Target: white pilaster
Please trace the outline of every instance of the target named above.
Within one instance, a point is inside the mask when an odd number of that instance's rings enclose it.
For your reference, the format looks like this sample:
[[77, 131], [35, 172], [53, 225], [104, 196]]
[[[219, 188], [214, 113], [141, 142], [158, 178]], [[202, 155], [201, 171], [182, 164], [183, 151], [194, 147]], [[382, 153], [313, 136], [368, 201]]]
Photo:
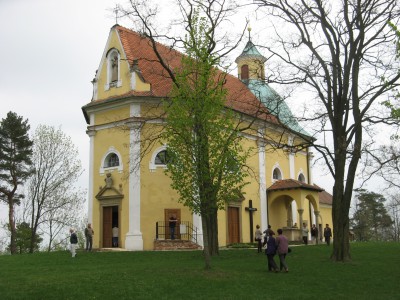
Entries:
[[[140, 203], [141, 205], [140, 180], [140, 124], [132, 123], [130, 130], [130, 163], [129, 186], [129, 230], [125, 238], [125, 248], [128, 250], [143, 250], [143, 239], [140, 226], [141, 216]], [[130, 111], [131, 117], [136, 117], [140, 116], [140, 104], [131, 104], [131, 108]]]
[[[96, 132], [95, 130], [88, 130], [87, 133], [90, 139], [89, 158], [89, 175], [88, 196], [88, 218], [87, 222], [89, 223], [93, 223], [93, 208], [94, 192], [93, 187], [94, 189], [93, 179], [94, 181], [94, 140]], [[95, 117], [94, 113], [90, 114], [90, 126], [94, 126], [95, 118]]]
[[295, 177], [295, 164], [294, 153], [290, 152], [289, 155], [289, 162], [290, 178], [293, 179], [298, 179], [296, 178]]
[[[265, 159], [265, 143], [261, 138], [258, 142], [259, 169], [259, 184], [260, 206], [261, 226], [262, 230], [268, 229], [267, 228], [268, 224], [267, 203], [266, 182]], [[259, 135], [263, 137], [263, 133], [259, 131]]]

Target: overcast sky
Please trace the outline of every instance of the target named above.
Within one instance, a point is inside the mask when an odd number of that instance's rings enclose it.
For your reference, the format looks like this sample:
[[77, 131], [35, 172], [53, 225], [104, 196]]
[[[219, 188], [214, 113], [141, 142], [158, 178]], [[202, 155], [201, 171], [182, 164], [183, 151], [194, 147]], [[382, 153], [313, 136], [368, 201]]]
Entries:
[[[78, 147], [82, 163], [85, 170], [80, 182], [86, 190], [88, 185], [88, 175], [89, 139], [85, 132], [87, 126], [80, 108], [91, 100], [92, 92], [92, 80], [98, 67], [106, 43], [110, 28], [115, 24], [115, 16], [112, 11], [118, 1], [95, 0], [0, 0], [0, 55], [1, 59], [0, 76], [0, 119], [4, 118], [9, 110], [29, 120], [32, 131], [40, 124], [44, 124], [59, 127], [72, 138], [74, 144]], [[316, 172], [313, 180], [331, 193], [330, 181]], [[6, 215], [4, 209], [0, 208], [0, 221], [4, 221]], [[127, 26], [123, 21], [119, 20], [119, 24]]]

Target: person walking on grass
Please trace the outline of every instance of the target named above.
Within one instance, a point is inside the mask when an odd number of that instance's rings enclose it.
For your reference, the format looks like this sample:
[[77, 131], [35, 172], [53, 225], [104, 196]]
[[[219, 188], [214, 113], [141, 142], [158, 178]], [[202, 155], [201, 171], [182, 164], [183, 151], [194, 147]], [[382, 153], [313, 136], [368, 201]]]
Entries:
[[92, 246], [93, 240], [94, 231], [91, 226], [91, 223], [88, 223], [87, 228], [85, 228], [86, 247], [86, 251], [90, 251], [92, 250]]
[[277, 231], [278, 233], [278, 237], [276, 238], [277, 252], [279, 256], [280, 262], [280, 270], [286, 272], [286, 274], [289, 270], [285, 260], [286, 255], [288, 252], [288, 242], [287, 238], [283, 235], [281, 234], [283, 233], [282, 229], [278, 229]]
[[257, 241], [257, 247], [258, 251], [256, 252], [261, 253], [262, 253], [262, 233], [260, 229], [260, 226], [258, 225], [256, 225], [255, 238], [256, 243]]
[[267, 242], [267, 247], [266, 252], [265, 250], [268, 260], [268, 271], [272, 272], [270, 271], [278, 272], [278, 268], [275, 262], [274, 257], [276, 255], [276, 251], [277, 247], [275, 238], [273, 236], [274, 234], [272, 230], [269, 232], [269, 236]]
[[78, 243], [78, 239], [76, 234], [74, 230], [74, 228], [70, 228], [70, 251], [73, 258], [76, 257], [76, 250]]

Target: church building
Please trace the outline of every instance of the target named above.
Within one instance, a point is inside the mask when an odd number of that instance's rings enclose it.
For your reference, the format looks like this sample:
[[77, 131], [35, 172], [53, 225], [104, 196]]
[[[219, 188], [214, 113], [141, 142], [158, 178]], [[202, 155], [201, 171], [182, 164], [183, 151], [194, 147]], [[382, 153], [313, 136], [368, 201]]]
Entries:
[[[203, 244], [201, 218], [179, 202], [179, 196], [171, 187], [171, 180], [165, 173], [167, 155], [165, 142], [160, 140], [150, 147], [145, 147], [140, 141], [148, 129], [162, 124], [163, 120], [159, 118], [163, 100], [170, 95], [172, 83], [153, 50], [150, 41], [138, 33], [115, 24], [111, 29], [93, 83], [93, 99], [81, 109], [88, 125], [86, 130], [90, 140], [88, 219], [96, 233], [93, 240], [93, 248], [112, 248], [113, 234], [118, 233], [118, 247], [129, 250], [154, 250], [158, 241], [188, 241], [201, 248]], [[274, 231], [281, 227], [290, 241], [301, 241], [300, 227], [304, 222], [310, 230], [313, 223], [317, 225], [320, 236], [326, 223], [332, 224], [331, 196], [314, 183], [311, 165], [313, 156], [307, 147], [294, 147], [314, 139], [295, 120], [287, 104], [265, 81], [265, 65], [266, 60], [249, 38], [244, 50], [236, 60], [238, 76], [226, 75], [227, 106], [243, 116], [254, 116], [256, 107], [269, 112], [268, 116], [258, 117], [253, 125], [254, 131], [244, 134], [244, 149], [254, 149], [254, 155], [249, 156], [247, 163], [255, 173], [247, 178], [249, 182], [238, 195], [236, 199], [227, 199], [224, 210], [218, 212], [218, 239], [221, 247], [236, 243], [254, 242], [255, 225], [259, 224], [263, 232], [270, 223]], [[162, 44], [157, 44], [158, 52], [173, 69], [181, 64], [182, 54]], [[169, 222], [172, 215], [177, 219], [174, 237], [169, 229]], [[281, 140], [291, 147], [277, 147]]]

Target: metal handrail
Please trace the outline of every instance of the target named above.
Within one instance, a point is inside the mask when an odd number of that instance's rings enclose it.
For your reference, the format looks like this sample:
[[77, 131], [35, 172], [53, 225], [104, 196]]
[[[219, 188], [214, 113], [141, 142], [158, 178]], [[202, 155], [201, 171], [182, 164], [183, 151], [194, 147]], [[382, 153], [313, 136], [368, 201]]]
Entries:
[[[186, 240], [191, 241], [197, 244], [197, 231], [198, 233], [197, 227], [192, 224], [191, 222], [187, 221], [180, 221], [176, 223], [175, 235], [175, 239], [180, 240]], [[170, 239], [169, 224], [169, 222], [161, 221], [157, 221], [156, 224], [156, 240], [165, 239]]]

